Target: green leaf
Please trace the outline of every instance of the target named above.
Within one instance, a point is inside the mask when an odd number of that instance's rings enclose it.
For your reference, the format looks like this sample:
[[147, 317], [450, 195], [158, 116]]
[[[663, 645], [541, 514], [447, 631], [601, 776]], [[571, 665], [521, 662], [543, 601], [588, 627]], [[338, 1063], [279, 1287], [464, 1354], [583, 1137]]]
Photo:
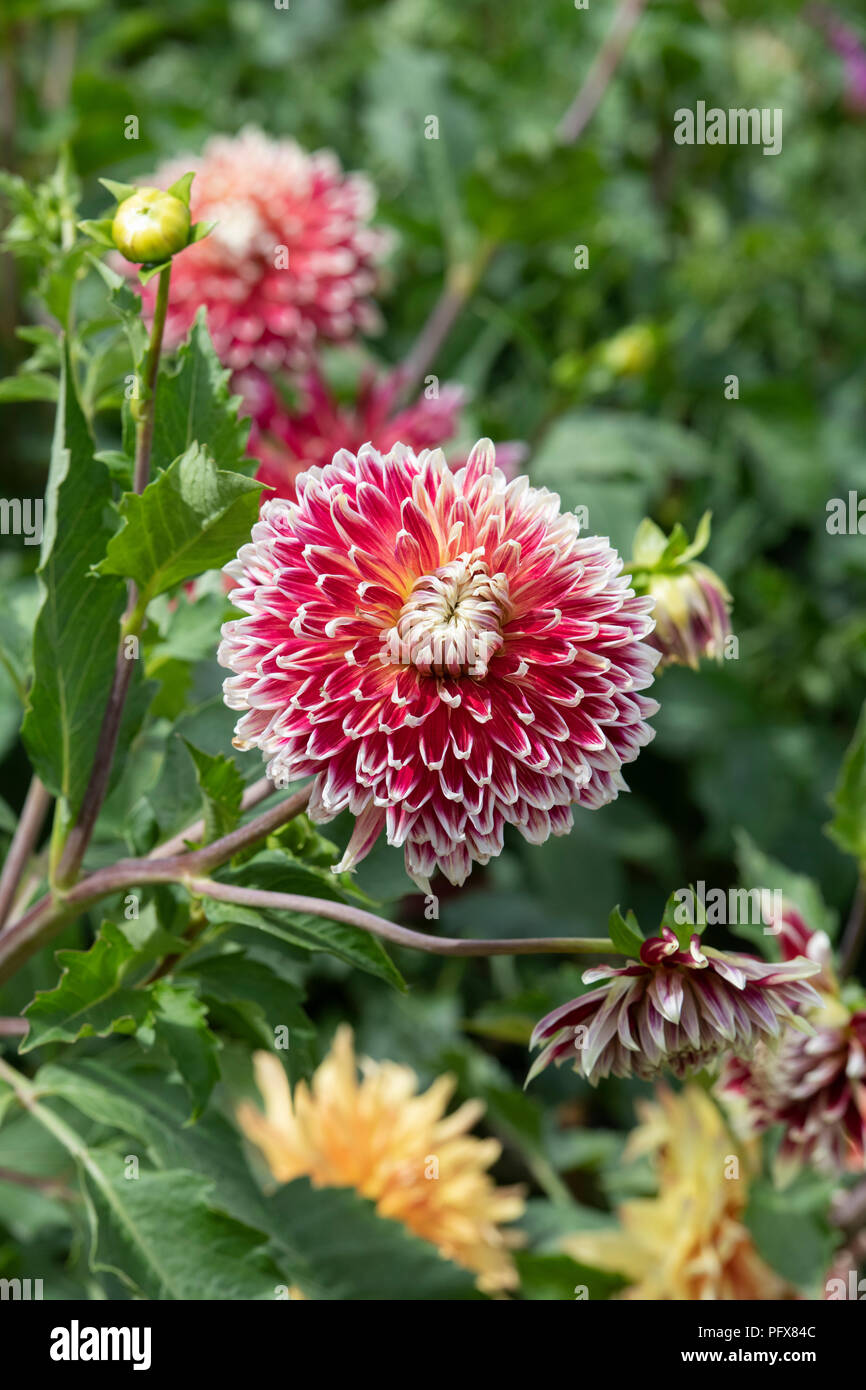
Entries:
[[103, 557], [114, 526], [111, 510], [111, 482], [106, 468], [94, 459], [91, 441], [73, 386], [67, 350], [62, 364], [56, 422], [47, 490], [39, 578], [43, 600], [34, 633], [34, 681], [21, 734], [35, 770], [52, 793], [64, 799], [66, 814], [70, 820], [77, 813], [90, 775], [100, 731], [101, 717], [113, 676], [119, 638], [119, 625], [125, 602], [125, 587], [119, 579], [95, 576], [91, 570]]
[[625, 1280], [617, 1275], [593, 1269], [574, 1260], [569, 1255], [518, 1251], [515, 1257], [520, 1277], [522, 1295], [528, 1299], [550, 1301], [574, 1301], [581, 1298], [600, 1300], [609, 1299], [614, 1292], [625, 1286]]
[[140, 494], [126, 492], [118, 506], [124, 525], [110, 541], [105, 558], [97, 568], [100, 574], [116, 575], [134, 580], [139, 592], [139, 608], [143, 610], [153, 597], [210, 569], [219, 568], [230, 560], [248, 538], [258, 514], [260, 485], [236, 473], [219, 471], [208, 451], [194, 443]]
[[207, 1025], [207, 1009], [193, 989], [160, 980], [149, 992], [154, 1006], [153, 1025], [156, 1037], [167, 1046], [193, 1102], [193, 1119], [201, 1114], [219, 1077], [217, 1055], [218, 1041]]
[[94, 219], [81, 220], [77, 225], [79, 230], [96, 243], [108, 249], [114, 250], [116, 249], [112, 234], [113, 218]]
[[57, 952], [56, 958], [63, 971], [56, 989], [38, 993], [25, 1012], [31, 1028], [20, 1049], [23, 1053], [52, 1042], [74, 1043], [80, 1038], [94, 1036], [104, 1037], [112, 1033], [133, 1033], [145, 1022], [154, 1004], [147, 990], [133, 988], [130, 982], [142, 966], [178, 949], [179, 942], [155, 923], [145, 935], [139, 932], [134, 943], [121, 927], [109, 921], [104, 922], [96, 940], [87, 951], [65, 950]]
[[415, 1236], [400, 1223], [379, 1216], [373, 1205], [348, 1188], [314, 1188], [305, 1177], [284, 1185], [266, 1202], [269, 1229], [276, 1260], [292, 1269], [302, 1288], [331, 1299], [369, 1301], [391, 1300], [428, 1301], [478, 1299], [472, 1275], [443, 1258], [435, 1246]]
[[834, 1183], [811, 1173], [804, 1173], [791, 1185], [783, 1189], [776, 1188], [768, 1179], [758, 1178], [750, 1182], [749, 1199], [744, 1218], [760, 1254], [778, 1273], [812, 1297], [818, 1297], [838, 1238], [827, 1218]]
[[184, 743], [194, 763], [198, 784], [201, 789], [204, 803], [205, 844], [233, 831], [239, 823], [241, 816], [241, 804], [244, 788], [244, 780], [234, 762], [222, 754], [210, 755], [184, 739]]
[[104, 178], [99, 178], [99, 181], [102, 185], [112, 196], [118, 204], [135, 195], [138, 190], [136, 186]]
[[155, 470], [166, 468], [196, 442], [206, 446], [221, 469], [236, 470], [244, 458], [250, 423], [239, 415], [240, 397], [231, 395], [228, 385], [230, 374], [219, 362], [207, 331], [205, 310], [201, 309], [198, 314], [187, 341], [179, 350], [175, 369], [161, 367], [157, 393], [157, 406], [152, 449], [152, 464]]
[[195, 176], [195, 172], [191, 171], [186, 173], [171, 186], [167, 189], [167, 193], [177, 198], [184, 203], [188, 209], [190, 205], [190, 196], [191, 186]]
[[853, 739], [847, 750], [832, 799], [835, 815], [828, 827], [829, 834], [844, 851], [854, 856], [862, 866], [866, 863], [866, 703], [864, 703]]
[[633, 912], [629, 911], [625, 919], [621, 914], [618, 905], [610, 912], [608, 927], [610, 938], [616, 948], [624, 954], [634, 958], [640, 958], [640, 952], [644, 939]]
[[5, 603], [0, 608], [0, 664], [4, 667], [12, 682], [22, 705], [26, 703], [28, 686], [31, 673], [31, 640], [12, 608]]
[[0, 380], [0, 402], [27, 401], [57, 401], [59, 392], [58, 382], [55, 377], [40, 372], [24, 372]]
[[190, 975], [195, 979], [200, 994], [217, 1013], [241, 1018], [256, 1045], [273, 1047], [276, 1027], [286, 1027], [290, 1040], [315, 1037], [315, 1027], [302, 1008], [303, 991], [286, 970], [277, 951], [257, 956], [249, 951], [237, 949], [232, 942], [226, 942], [219, 954], [208, 956], [196, 953], [174, 978], [182, 979]]
[[212, 1185], [204, 1176], [180, 1170], [139, 1171], [137, 1177], [128, 1176], [124, 1158], [110, 1151], [90, 1150], [81, 1164], [88, 1203], [91, 1233], [91, 1268], [112, 1273], [134, 1292], [147, 1299], [213, 1301], [274, 1299], [281, 1275], [263, 1250], [265, 1236], [211, 1206]]
[[[206, 899], [203, 906], [210, 922], [239, 923], [257, 928], [273, 938], [310, 951], [324, 951], [403, 990], [407, 987], [402, 977], [377, 939], [359, 928], [302, 913], [268, 911]], [[227, 881], [270, 891], [291, 893], [340, 901], [345, 900], [334, 877], [309, 868], [276, 851], [265, 851], [246, 863], [229, 877]]]
[[[73, 1070], [52, 1064], [41, 1069], [37, 1079], [40, 1096], [64, 1100], [97, 1123], [118, 1129], [140, 1141], [159, 1167], [166, 1169], [166, 1184], [148, 1185], [150, 1213], [142, 1201], [142, 1220], [159, 1221], [161, 1194], [167, 1193], [166, 1222], [177, 1239], [184, 1238], [181, 1215], [170, 1195], [180, 1167], [198, 1173], [199, 1195], [189, 1190], [190, 1198], [221, 1207], [237, 1222], [269, 1233], [274, 1261], [287, 1282], [297, 1282], [310, 1296], [334, 1299], [441, 1299], [477, 1297], [472, 1275], [443, 1259], [436, 1247], [412, 1234], [403, 1225], [378, 1216], [373, 1205], [349, 1189], [314, 1188], [303, 1178], [280, 1188], [272, 1198], [263, 1197], [244, 1160], [239, 1137], [222, 1115], [209, 1111], [193, 1126], [184, 1125], [185, 1107], [180, 1088], [138, 1068], [129, 1072], [86, 1058]], [[110, 1196], [140, 1186], [145, 1174], [137, 1182], [114, 1177]], [[159, 1296], [207, 1298], [213, 1294], [202, 1291], [181, 1296], [175, 1292]], [[137, 1259], [116, 1264], [130, 1273], [139, 1268]], [[154, 1298], [152, 1276], [148, 1274], [146, 1294]], [[141, 1272], [133, 1275], [136, 1285], [143, 1288]], [[225, 1293], [225, 1297], [256, 1296]], [[202, 1271], [203, 1289], [209, 1276]]]
[[264, 1199], [249, 1170], [242, 1151], [238, 1133], [221, 1114], [211, 1108], [193, 1125], [188, 1124], [188, 1099], [184, 1086], [168, 1080], [164, 1074], [138, 1066], [128, 1069], [86, 1058], [76, 1060], [75, 1069], [58, 1065], [43, 1066], [37, 1075], [41, 1094], [60, 1098], [97, 1123], [121, 1131], [142, 1143], [143, 1149], [159, 1168], [186, 1168], [203, 1174], [214, 1184], [216, 1203], [243, 1223], [265, 1228]]
[[147, 332], [141, 314], [141, 299], [131, 288], [128, 280], [103, 261], [96, 257], [91, 257], [91, 263], [106, 285], [109, 291], [108, 300], [111, 307], [120, 318], [129, 343], [134, 364], [138, 365], [143, 358], [147, 345]]

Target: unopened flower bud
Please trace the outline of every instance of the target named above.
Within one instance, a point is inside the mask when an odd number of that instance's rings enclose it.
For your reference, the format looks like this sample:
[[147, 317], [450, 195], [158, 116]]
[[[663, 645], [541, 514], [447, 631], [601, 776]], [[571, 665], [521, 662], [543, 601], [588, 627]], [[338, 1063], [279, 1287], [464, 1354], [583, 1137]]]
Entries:
[[602, 345], [599, 354], [601, 363], [617, 376], [627, 376], [640, 375], [653, 366], [657, 355], [656, 333], [647, 325], [636, 324], [624, 329]]
[[655, 631], [647, 640], [662, 653], [660, 666], [679, 664], [697, 668], [702, 657], [722, 661], [725, 642], [731, 631], [729, 615], [730, 595], [719, 577], [710, 568], [698, 563], [693, 563], [670, 574], [654, 574], [649, 576], [648, 591], [654, 600]]
[[679, 664], [697, 668], [702, 657], [721, 661], [725, 655], [725, 644], [731, 633], [730, 618], [731, 597], [721, 578], [709, 567], [694, 560], [709, 541], [709, 517], [707, 513], [700, 523], [694, 541], [690, 543], [683, 528], [678, 525], [669, 537], [650, 520], [644, 520], [636, 535], [632, 565], [634, 587], [637, 593], [650, 595], [654, 602], [655, 630], [646, 640], [661, 653], [660, 667]]
[[180, 198], [155, 187], [144, 187], [120, 203], [112, 223], [112, 238], [117, 249], [129, 260], [135, 263], [156, 264], [167, 260], [186, 246], [190, 235], [190, 210]]

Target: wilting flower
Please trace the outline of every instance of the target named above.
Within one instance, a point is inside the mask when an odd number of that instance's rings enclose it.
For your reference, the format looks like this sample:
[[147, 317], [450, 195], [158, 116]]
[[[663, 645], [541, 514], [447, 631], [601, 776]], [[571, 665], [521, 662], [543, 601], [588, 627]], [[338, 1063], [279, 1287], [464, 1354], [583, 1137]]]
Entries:
[[[191, 203], [193, 216], [216, 224], [207, 238], [177, 261], [173, 271], [165, 344], [171, 348], [187, 334], [200, 304], [207, 307], [209, 329], [219, 357], [237, 371], [253, 364], [265, 370], [306, 365], [317, 340], [340, 341], [376, 326], [378, 319], [369, 297], [379, 284], [376, 266], [388, 242], [384, 233], [367, 225], [376, 203], [372, 186], [361, 174], [344, 174], [335, 155], [326, 151], [310, 155], [291, 139], [273, 140], [249, 128], [236, 137], [212, 137], [199, 158], [185, 156], [159, 168], [154, 181], [169, 184], [188, 168], [196, 171]], [[154, 289], [145, 289], [145, 303], [152, 304]]]
[[721, 661], [725, 653], [725, 644], [731, 633], [730, 618], [731, 596], [719, 576], [707, 566], [693, 558], [703, 550], [709, 540], [709, 518], [706, 514], [699, 527], [694, 542], [689, 545], [684, 531], [678, 526], [669, 538], [648, 518], [640, 526], [635, 538], [632, 568], [636, 591], [652, 596], [655, 629], [650, 642], [661, 652], [660, 667], [676, 664], [697, 668], [702, 657]]
[[[355, 399], [348, 405], [337, 399], [319, 370], [311, 369], [302, 382], [302, 399], [297, 409], [290, 410], [282, 404], [269, 381], [258, 374], [243, 374], [235, 380], [254, 419], [248, 451], [263, 464], [256, 477], [284, 497], [294, 498], [297, 474], [311, 467], [327, 465], [341, 448], [357, 453], [366, 443], [385, 454], [399, 441], [417, 452], [444, 444], [456, 434], [464, 393], [459, 386], [445, 385], [436, 396], [423, 395], [402, 407], [399, 402], [402, 380], [399, 370], [378, 377], [370, 371], [362, 378]], [[512, 444], [498, 449], [498, 463], [508, 477], [523, 455], [522, 445]]]
[[553, 1061], [559, 1065], [568, 1058], [591, 1083], [608, 1076], [651, 1078], [668, 1069], [680, 1077], [717, 1063], [725, 1055], [750, 1053], [760, 1038], [779, 1036], [784, 1023], [801, 1026], [797, 1011], [819, 1000], [816, 991], [805, 981], [821, 969], [816, 963], [801, 957], [781, 964], [771, 964], [745, 954], [724, 952], [702, 945], [700, 935], [692, 934], [689, 949], [682, 949], [675, 933], [664, 925], [659, 936], [643, 941], [639, 959], [623, 967], [599, 966], [583, 972], [584, 984], [604, 980], [606, 984], [554, 1010], [536, 1025], [530, 1044], [548, 1043], [531, 1068], [529, 1080]]
[[525, 1206], [520, 1189], [497, 1187], [487, 1171], [500, 1155], [499, 1141], [469, 1135], [484, 1110], [483, 1103], [470, 1100], [449, 1116], [444, 1113], [456, 1083], [451, 1076], [440, 1076], [426, 1092], [418, 1093], [418, 1078], [410, 1068], [391, 1062], [361, 1061], [362, 1078], [359, 1082], [350, 1027], [339, 1027], [331, 1050], [312, 1078], [311, 1088], [299, 1081], [292, 1096], [283, 1067], [273, 1053], [255, 1053], [255, 1075], [266, 1106], [265, 1115], [248, 1102], [238, 1109], [238, 1120], [246, 1136], [261, 1149], [272, 1173], [280, 1183], [306, 1175], [316, 1187], [351, 1187], [374, 1202], [381, 1215], [403, 1223], [414, 1233], [437, 1246], [444, 1256], [476, 1273], [479, 1288], [489, 1292], [515, 1287], [518, 1277], [509, 1250], [517, 1239], [500, 1227], [521, 1217]]
[[809, 1164], [831, 1175], [866, 1167], [866, 1008], [851, 1008], [843, 1000], [832, 968], [830, 945], [825, 933], [811, 931], [795, 908], [784, 903], [778, 938], [784, 959], [790, 960], [794, 951], [817, 961], [821, 972], [814, 982], [820, 994], [815, 1006], [805, 1014], [814, 1031], [808, 1036], [786, 1027], [775, 1046], [760, 1044], [749, 1059], [729, 1059], [720, 1078], [719, 1091], [743, 1133], [754, 1134], [778, 1124], [785, 1128], [776, 1160], [777, 1177], [785, 1182], [801, 1164]]
[[607, 540], [581, 536], [575, 514], [560, 514], [558, 497], [520, 477], [507, 484], [488, 441], [480, 441], [464, 468], [452, 472], [439, 450], [417, 454], [398, 444], [386, 456], [369, 446], [298, 476], [298, 502], [267, 501], [249, 543], [225, 572], [236, 582], [231, 601], [249, 616], [225, 625], [218, 660], [236, 673], [223, 684], [226, 704], [244, 713], [236, 727], [236, 746], [262, 748], [271, 777], [284, 783], [312, 775], [311, 817], [326, 822], [348, 807], [358, 819], [340, 869], [347, 870], [367, 854], [384, 827], [390, 844], [404, 846], [407, 871], [425, 889], [437, 863], [455, 885], [502, 850], [505, 824], [512, 824], [533, 844], [569, 832], [574, 804], [597, 808], [626, 787], [620, 770], [652, 736], [645, 720], [658, 706], [638, 693], [650, 684], [656, 654], [641, 640], [650, 631], [649, 601], [634, 596]]
[[642, 1122], [631, 1135], [624, 1154], [628, 1159], [650, 1154], [659, 1186], [656, 1197], [626, 1201], [619, 1209], [619, 1229], [571, 1234], [561, 1244], [567, 1254], [587, 1265], [621, 1274], [629, 1281], [622, 1298], [651, 1301], [770, 1300], [796, 1297], [795, 1291], [761, 1259], [741, 1218], [748, 1199], [749, 1155], [737, 1150], [716, 1106], [702, 1089], [692, 1085], [676, 1095], [660, 1087], [656, 1103], [638, 1103]]

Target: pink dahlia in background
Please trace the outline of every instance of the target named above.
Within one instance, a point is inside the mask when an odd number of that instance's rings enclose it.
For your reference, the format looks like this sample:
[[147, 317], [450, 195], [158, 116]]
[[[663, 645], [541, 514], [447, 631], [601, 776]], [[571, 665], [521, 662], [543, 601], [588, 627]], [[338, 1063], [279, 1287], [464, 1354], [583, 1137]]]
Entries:
[[724, 1054], [750, 1053], [760, 1038], [777, 1037], [786, 1023], [801, 1027], [797, 1012], [820, 998], [806, 980], [819, 972], [819, 965], [802, 957], [776, 965], [742, 953], [724, 953], [702, 944], [699, 934], [692, 934], [689, 950], [682, 949], [675, 933], [666, 925], [659, 936], [643, 941], [639, 959], [623, 967], [599, 966], [583, 972], [584, 984], [604, 980], [606, 984], [554, 1010], [537, 1024], [529, 1046], [548, 1043], [531, 1068], [529, 1080], [554, 1061], [558, 1065], [568, 1058], [592, 1084], [609, 1075], [650, 1079], [667, 1068], [680, 1078], [718, 1062]]
[[786, 1028], [776, 1046], [759, 1045], [750, 1059], [730, 1059], [721, 1075], [719, 1089], [742, 1133], [752, 1135], [779, 1123], [785, 1127], [776, 1162], [779, 1176], [787, 1180], [800, 1165], [810, 1164], [824, 1172], [836, 1174], [866, 1167], [866, 1009], [852, 1009], [842, 1000], [831, 962], [830, 945], [825, 933], [811, 931], [795, 908], [785, 903], [779, 938], [783, 957], [788, 961], [796, 950], [816, 961], [822, 974], [815, 981], [819, 994], [815, 1005], [805, 1015], [813, 1030], [810, 1036]]
[[242, 714], [235, 729], [237, 746], [261, 748], [271, 777], [284, 782], [313, 776], [310, 815], [326, 822], [348, 807], [358, 821], [338, 870], [349, 869], [365, 856], [383, 829], [390, 844], [404, 847], [407, 871], [423, 889], [437, 864], [455, 885], [502, 850], [505, 825], [512, 824], [532, 843], [570, 831], [573, 805], [600, 807], [625, 788], [621, 770], [652, 737], [646, 719], [658, 706], [640, 692], [651, 684], [655, 654], [643, 640], [651, 629], [647, 600], [634, 597], [617, 554], [603, 538], [581, 536], [575, 514], [561, 514], [557, 495], [531, 487], [524, 476], [507, 483], [485, 439], [459, 470], [451, 470], [440, 450], [415, 452], [398, 443], [386, 456], [369, 446], [297, 477], [298, 502], [266, 501], [249, 543], [225, 570], [236, 584], [231, 600], [247, 616], [225, 624], [218, 660], [235, 673], [224, 682], [225, 703]]
[[[270, 382], [258, 373], [240, 374], [234, 386], [243, 393], [253, 423], [248, 451], [263, 464], [256, 477], [283, 497], [295, 498], [295, 478], [308, 468], [326, 465], [342, 447], [356, 454], [366, 443], [385, 454], [399, 441], [417, 452], [445, 443], [457, 433], [464, 392], [458, 385], [444, 385], [437, 396], [422, 395], [408, 405], [400, 406], [402, 379], [399, 369], [378, 377], [370, 370], [362, 378], [355, 400], [348, 404], [339, 401], [320, 372], [313, 368], [301, 382], [302, 399], [297, 409], [290, 411], [280, 400]], [[499, 446], [498, 464], [509, 477], [525, 454], [522, 444]]]
[[[209, 330], [217, 352], [225, 365], [237, 371], [253, 364], [262, 369], [306, 366], [317, 340], [340, 341], [378, 326], [378, 316], [369, 298], [380, 280], [376, 267], [387, 245], [387, 234], [368, 225], [376, 202], [372, 185], [363, 175], [344, 173], [335, 155], [325, 150], [310, 155], [291, 139], [274, 140], [251, 128], [234, 137], [212, 137], [199, 158], [184, 156], [160, 167], [153, 181], [167, 188], [190, 169], [196, 171], [190, 200], [193, 221], [217, 223], [208, 237], [188, 249], [173, 265], [165, 344], [171, 348], [185, 336], [200, 305], [207, 306]], [[146, 305], [153, 305], [155, 281], [143, 290]]]
[[849, 111], [856, 115], [866, 115], [866, 51], [857, 33], [842, 21], [833, 11], [815, 7], [811, 11], [812, 20], [824, 30], [829, 44], [842, 59], [844, 76], [844, 102]]

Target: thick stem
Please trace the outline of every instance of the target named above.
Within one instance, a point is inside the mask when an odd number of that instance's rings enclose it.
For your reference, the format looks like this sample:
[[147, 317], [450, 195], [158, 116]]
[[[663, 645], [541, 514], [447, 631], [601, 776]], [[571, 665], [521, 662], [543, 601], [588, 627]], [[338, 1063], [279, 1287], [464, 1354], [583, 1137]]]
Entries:
[[227, 902], [273, 910], [303, 913], [356, 926], [392, 944], [443, 956], [458, 957], [539, 954], [619, 954], [608, 938], [534, 938], [486, 939], [433, 937], [398, 925], [351, 905], [298, 895], [266, 891], [204, 879], [189, 878], [184, 882], [191, 893]]
[[209, 871], [228, 861], [233, 855], [265, 838], [304, 811], [308, 804], [312, 790], [312, 783], [302, 789], [246, 824], [209, 845], [170, 861], [182, 868], [184, 876]]
[[591, 119], [607, 89], [625, 52], [632, 33], [648, 0], [621, 0], [606, 40], [599, 51], [579, 92], [560, 123], [557, 133], [561, 144], [573, 144], [578, 140]]
[[[61, 886], [71, 883], [77, 878], [107, 792], [122, 720], [123, 711], [132, 675], [132, 659], [127, 655], [126, 637], [138, 635], [144, 619], [134, 584], [130, 583], [126, 610], [122, 624], [113, 680], [101, 728], [91, 774], [77, 819], [64, 844], [55, 873], [55, 882]], [[139, 380], [133, 486], [135, 493], [142, 493], [148, 484], [154, 424], [159, 362], [168, 305], [171, 268], [169, 264], [160, 274], [153, 322]]]
[[169, 300], [171, 264], [160, 272], [149, 345], [142, 365], [139, 386], [139, 415], [136, 432], [135, 462], [133, 487], [137, 493], [143, 492], [149, 478], [151, 452], [154, 424], [159, 362]]
[[5, 922], [14, 899], [22, 875], [36, 845], [51, 799], [49, 792], [35, 774], [31, 781], [14, 835], [0, 877], [0, 929]]
[[[164, 859], [185, 852], [190, 843], [200, 840], [205, 835], [205, 823], [203, 818], [194, 822], [178, 834], [153, 849], [148, 857], [152, 859]], [[241, 805], [242, 811], [248, 811], [270, 797], [277, 789], [269, 777], [262, 777], [243, 793]]]
[[12, 1037], [25, 1036], [29, 1030], [29, 1022], [24, 1018], [7, 1016], [5, 1017], [0, 1017], [0, 1038], [5, 1037]]
[[158, 858], [124, 860], [88, 876], [65, 891], [61, 897], [46, 895], [18, 920], [9, 924], [0, 934], [0, 983], [7, 979], [39, 950], [50, 942], [78, 915], [99, 900], [127, 888], [150, 883], [182, 882], [191, 875], [210, 871], [231, 859], [234, 854], [255, 844], [298, 815], [307, 805], [311, 788], [306, 787], [230, 834], [197, 851]]

